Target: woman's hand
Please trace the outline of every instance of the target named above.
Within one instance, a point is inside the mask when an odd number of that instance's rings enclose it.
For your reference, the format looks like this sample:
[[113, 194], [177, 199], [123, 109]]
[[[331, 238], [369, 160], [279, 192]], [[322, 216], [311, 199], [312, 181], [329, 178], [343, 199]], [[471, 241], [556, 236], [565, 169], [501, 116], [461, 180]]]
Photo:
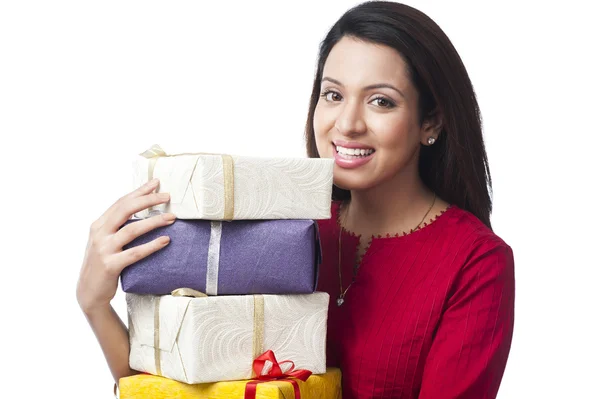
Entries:
[[168, 193], [154, 193], [159, 179], [155, 179], [119, 199], [97, 220], [91, 226], [90, 233], [77, 287], [77, 300], [84, 313], [88, 314], [99, 308], [107, 308], [115, 294], [118, 284], [118, 279], [123, 269], [141, 259], [165, 247], [170, 241], [169, 236], [161, 236], [150, 242], [123, 251], [123, 247], [141, 235], [158, 227], [172, 224], [176, 218], [174, 214], [163, 214], [129, 224], [120, 228], [133, 214], [155, 205], [168, 202], [170, 197]]

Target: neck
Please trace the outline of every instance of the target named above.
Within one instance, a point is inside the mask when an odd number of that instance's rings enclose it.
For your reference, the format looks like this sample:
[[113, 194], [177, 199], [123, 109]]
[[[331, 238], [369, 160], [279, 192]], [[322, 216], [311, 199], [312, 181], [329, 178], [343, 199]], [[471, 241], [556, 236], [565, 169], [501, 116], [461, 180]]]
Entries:
[[396, 232], [409, 231], [418, 225], [432, 204], [433, 194], [423, 183], [416, 171], [405, 170], [388, 181], [366, 190], [351, 190], [351, 200], [347, 207], [345, 217], [346, 227], [360, 234], [380, 234]]

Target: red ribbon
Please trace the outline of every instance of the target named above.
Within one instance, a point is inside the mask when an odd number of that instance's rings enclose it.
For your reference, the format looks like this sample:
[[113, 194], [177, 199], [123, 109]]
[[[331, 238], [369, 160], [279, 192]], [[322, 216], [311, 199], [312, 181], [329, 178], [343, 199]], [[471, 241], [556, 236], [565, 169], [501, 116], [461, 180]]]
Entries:
[[[253, 369], [257, 378], [247, 383], [245, 390], [245, 394], [244, 399], [255, 399], [256, 393], [257, 385], [261, 383], [278, 380], [283, 381], [290, 382], [294, 389], [295, 399], [301, 399], [300, 389], [297, 381], [291, 378], [298, 379], [302, 381], [306, 381], [312, 373], [311, 371], [302, 369], [294, 370], [295, 366], [293, 362], [289, 360], [278, 363], [272, 350], [269, 350], [255, 359], [253, 363]], [[270, 361], [272, 365], [271, 369], [266, 374], [262, 374], [266, 361]], [[280, 366], [287, 363], [291, 363], [291, 368], [285, 373], [283, 373]]]

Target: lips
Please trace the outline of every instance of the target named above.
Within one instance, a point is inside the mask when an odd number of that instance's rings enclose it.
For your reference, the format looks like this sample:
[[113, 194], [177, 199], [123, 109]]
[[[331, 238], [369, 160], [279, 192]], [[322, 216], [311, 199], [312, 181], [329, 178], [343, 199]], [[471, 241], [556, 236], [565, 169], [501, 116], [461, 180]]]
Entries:
[[337, 147], [342, 147], [350, 149], [373, 149], [373, 148], [365, 144], [358, 142], [347, 141], [341, 140], [333, 140], [333, 145]]
[[374, 151], [374, 149], [366, 149], [350, 148], [338, 146], [336, 146], [336, 152], [341, 155], [343, 155], [349, 157], [353, 156], [355, 157], [366, 156], [371, 155]]
[[373, 158], [376, 150], [360, 143], [343, 143], [344, 145], [337, 141], [332, 143], [335, 153], [335, 163], [339, 166], [345, 169], [352, 169], [360, 167], [367, 163]]
[[352, 157], [363, 157], [368, 156], [375, 152], [375, 149], [365, 144], [358, 142], [351, 142], [340, 140], [334, 140], [333, 143], [336, 153], [342, 156], [347, 159], [349, 159]]

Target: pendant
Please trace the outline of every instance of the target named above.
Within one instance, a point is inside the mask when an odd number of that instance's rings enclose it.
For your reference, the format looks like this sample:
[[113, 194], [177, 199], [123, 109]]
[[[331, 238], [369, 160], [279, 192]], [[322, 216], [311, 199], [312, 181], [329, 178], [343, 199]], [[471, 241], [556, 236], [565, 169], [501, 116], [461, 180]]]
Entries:
[[337, 306], [339, 307], [344, 303], [344, 299], [341, 297], [340, 296], [337, 300]]

